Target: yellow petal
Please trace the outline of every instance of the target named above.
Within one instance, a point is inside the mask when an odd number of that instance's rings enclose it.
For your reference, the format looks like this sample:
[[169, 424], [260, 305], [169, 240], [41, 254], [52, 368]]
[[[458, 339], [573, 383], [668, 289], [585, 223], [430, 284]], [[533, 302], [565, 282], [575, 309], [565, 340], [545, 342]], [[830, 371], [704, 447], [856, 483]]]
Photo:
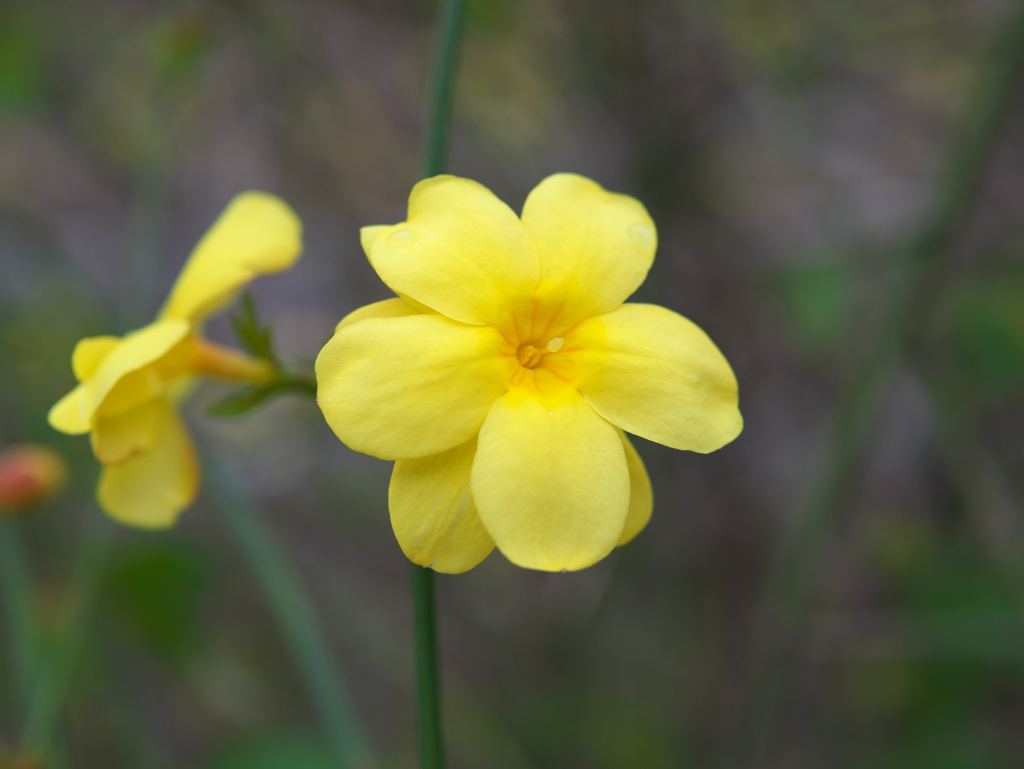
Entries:
[[99, 336], [82, 339], [78, 342], [72, 355], [72, 366], [76, 379], [84, 381], [93, 375], [106, 357], [121, 341], [119, 337], [113, 336]]
[[235, 197], [197, 245], [176, 282], [160, 316], [165, 318], [174, 317], [199, 321], [231, 300], [237, 292], [257, 276], [288, 269], [301, 253], [301, 223], [290, 207], [277, 197], [263, 192], [246, 192]]
[[732, 441], [742, 430], [736, 378], [724, 356], [700, 328], [679, 314], [655, 305], [625, 304], [615, 311], [588, 319], [567, 336], [560, 364], [572, 369], [579, 388], [596, 412], [623, 430], [671, 447], [707, 454]]
[[161, 386], [160, 378], [146, 368], [162, 357], [187, 336], [189, 329], [188, 322], [179, 318], [159, 321], [127, 335], [107, 354], [89, 380], [83, 417], [91, 421], [94, 414], [102, 408], [105, 415], [112, 416], [135, 407], [159, 394]]
[[466, 442], [478, 432], [491, 405], [505, 390], [512, 355], [500, 334], [494, 328], [461, 324], [438, 314], [369, 319], [345, 327], [324, 346], [316, 361], [318, 401], [327, 421], [341, 440], [355, 450], [386, 459], [410, 459], [439, 453]]
[[157, 372], [154, 366], [147, 366], [138, 370], [127, 373], [117, 381], [95, 412], [93, 419], [94, 426], [99, 417], [114, 417], [142, 406], [163, 394], [164, 390], [164, 382]]
[[653, 494], [650, 480], [643, 461], [626, 435], [619, 429], [619, 434], [624, 447], [629, 474], [630, 490], [630, 496], [629, 507], [624, 528], [617, 544], [622, 545], [633, 539], [647, 524], [651, 516], [653, 507]]
[[91, 423], [85, 416], [85, 404], [88, 388], [84, 385], [80, 384], [56, 403], [50, 410], [48, 414], [48, 422], [54, 429], [69, 434], [75, 435], [87, 433], [91, 428]]
[[171, 526], [194, 499], [198, 485], [198, 468], [191, 441], [175, 409], [167, 399], [161, 399], [155, 407], [154, 418], [154, 441], [151, 449], [117, 466], [105, 466], [102, 472], [97, 493], [100, 505], [115, 519], [122, 523], [143, 528], [165, 528]]
[[374, 268], [389, 287], [451, 318], [467, 323], [507, 326], [512, 308], [527, 306], [538, 278], [538, 264], [535, 246], [515, 213], [483, 186], [470, 180], [449, 176], [438, 176], [418, 182], [411, 193], [407, 221], [387, 228], [364, 228], [363, 242], [368, 246], [367, 254]]
[[469, 487], [471, 470], [476, 450], [476, 439], [448, 451], [421, 459], [399, 460], [395, 464], [389, 489], [389, 504], [392, 526], [403, 552], [414, 563], [445, 573], [462, 573], [476, 566], [492, 551], [494, 544], [480, 521]]
[[115, 465], [122, 464], [137, 455], [151, 449], [155, 439], [155, 432], [162, 407], [163, 399], [158, 398], [112, 417], [97, 416], [90, 438], [93, 450], [98, 460], [105, 465]]
[[[546, 178], [528, 195], [521, 219], [537, 245], [541, 268], [536, 301], [543, 316], [545, 309], [559, 312], [558, 325], [566, 329], [585, 318], [613, 310], [637, 289], [645, 279], [654, 257], [657, 241], [654, 224], [644, 206], [632, 197], [608, 192], [592, 180], [574, 174], [560, 173]], [[539, 318], [538, 323], [547, 323], [549, 319]]]
[[549, 571], [578, 570], [596, 563], [615, 547], [623, 530], [629, 505], [629, 475], [623, 444], [614, 427], [597, 415], [574, 389], [565, 387], [560, 394], [543, 399], [522, 388], [511, 390], [493, 406], [481, 431], [470, 484], [482, 523], [502, 553], [518, 566]]
[[335, 332], [339, 331], [344, 327], [361, 320], [372, 318], [403, 317], [421, 313], [401, 298], [396, 297], [366, 305], [346, 315], [336, 326]]
[[391, 225], [371, 225], [361, 227], [360, 232], [360, 237], [361, 245], [365, 253], [369, 255], [374, 241], [383, 233], [391, 229]]

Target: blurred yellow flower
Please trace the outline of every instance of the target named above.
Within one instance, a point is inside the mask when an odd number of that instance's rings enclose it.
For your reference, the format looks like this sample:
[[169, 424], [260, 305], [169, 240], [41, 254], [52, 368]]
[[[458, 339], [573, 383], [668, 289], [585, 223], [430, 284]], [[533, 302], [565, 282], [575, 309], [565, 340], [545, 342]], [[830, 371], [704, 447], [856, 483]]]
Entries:
[[204, 319], [233, 299], [237, 292], [257, 276], [290, 268], [301, 252], [301, 224], [292, 210], [280, 199], [262, 192], [246, 192], [235, 197], [193, 251], [155, 322], [122, 337], [104, 336], [81, 339], [72, 356], [73, 371], [80, 384], [51, 409], [48, 420], [55, 429], [70, 434], [89, 433], [94, 453], [103, 466], [97, 493], [100, 506], [121, 523], [150, 528], [170, 527], [194, 498], [198, 484], [198, 469], [192, 443], [177, 412], [177, 404], [187, 393], [196, 377], [209, 376], [244, 382], [261, 382], [275, 375], [272, 364], [212, 343], [201, 337]]
[[702, 330], [682, 316], [656, 305], [623, 303], [645, 279], [656, 250], [655, 226], [641, 203], [576, 175], [559, 173], [542, 181], [529, 195], [520, 218], [486, 188], [470, 180], [443, 175], [422, 181], [413, 188], [406, 223], [363, 228], [362, 241], [372, 266], [398, 297], [364, 307], [345, 317], [317, 359], [318, 403], [339, 439], [358, 451], [396, 461], [388, 494], [392, 525], [403, 551], [415, 563], [453, 574], [473, 568], [495, 547], [519, 566], [550, 571], [584, 569], [636, 535], [647, 524], [652, 508], [651, 486], [644, 465], [623, 430], [678, 449], [709, 453], [732, 441], [742, 429], [735, 376], [724, 357]]
[[66, 464], [62, 456], [48, 447], [34, 444], [19, 444], [0, 450], [0, 516], [25, 510], [58, 493], [65, 483], [67, 472]]

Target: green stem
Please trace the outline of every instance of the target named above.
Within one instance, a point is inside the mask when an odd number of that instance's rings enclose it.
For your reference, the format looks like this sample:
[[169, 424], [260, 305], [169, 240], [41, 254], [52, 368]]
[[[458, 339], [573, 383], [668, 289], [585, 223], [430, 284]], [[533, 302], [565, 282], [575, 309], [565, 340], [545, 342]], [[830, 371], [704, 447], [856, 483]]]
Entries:
[[38, 632], [32, 604], [31, 581], [17, 520], [0, 521], [0, 582], [7, 619], [6, 625], [9, 641], [11, 674], [21, 706], [27, 708], [37, 671], [37, 653]]
[[1018, 4], [999, 28], [974, 83], [953, 136], [931, 206], [918, 231], [894, 257], [897, 274], [875, 342], [863, 360], [839, 402], [832, 431], [831, 447], [820, 475], [781, 543], [764, 593], [768, 636], [756, 656], [753, 682], [760, 694], [744, 698], [753, 702], [754, 755], [740, 761], [757, 760], [761, 752], [757, 748], [771, 731], [767, 726], [783, 709], [775, 699], [792, 686], [792, 669], [798, 658], [795, 648], [802, 619], [818, 583], [814, 576], [831, 532], [858, 473], [873, 430], [875, 419], [891, 376], [921, 332], [929, 308], [941, 293], [950, 239], [986, 175], [996, 141], [1024, 72], [1024, 4]]
[[368, 763], [369, 754], [355, 717], [341, 672], [332, 657], [316, 620], [314, 610], [295, 572], [264, 521], [260, 511], [243, 493], [228, 471], [208, 453], [205, 470], [212, 496], [230, 532], [252, 568], [265, 594], [292, 656], [329, 738], [340, 769], [363, 766]]
[[[435, 615], [433, 572], [412, 563], [411, 583], [415, 631], [415, 651], [419, 724], [419, 740], [422, 769], [443, 769], [445, 762]], [[465, 15], [465, 0], [444, 0], [438, 28], [423, 152], [423, 176], [427, 178], [443, 173], [446, 167], [455, 92], [455, 82]]]
[[70, 579], [71, 591], [57, 626], [58, 630], [39, 668], [33, 687], [21, 742], [22, 753], [40, 758], [45, 766], [51, 766], [54, 761], [54, 750], [61, 713], [87, 633], [101, 581], [113, 527], [108, 521], [93, 514], [86, 523], [86, 532]]
[[445, 0], [440, 17], [434, 63], [423, 154], [423, 174], [425, 178], [440, 174], [445, 171], [455, 91], [455, 80], [465, 13], [465, 0]]
[[419, 741], [422, 769], [442, 769], [445, 764], [438, 660], [437, 651], [433, 571], [411, 563], [411, 580], [415, 633], [415, 653], [418, 695], [417, 699], [419, 715]]

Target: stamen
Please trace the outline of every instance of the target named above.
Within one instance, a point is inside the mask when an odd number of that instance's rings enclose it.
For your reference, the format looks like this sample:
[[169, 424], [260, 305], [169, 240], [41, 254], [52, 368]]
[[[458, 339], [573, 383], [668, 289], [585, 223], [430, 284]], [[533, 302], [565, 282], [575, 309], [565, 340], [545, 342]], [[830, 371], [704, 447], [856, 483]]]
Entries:
[[563, 338], [559, 337], [550, 340], [544, 347], [538, 348], [532, 344], [525, 344], [520, 347], [517, 352], [517, 359], [522, 367], [529, 368], [533, 368], [538, 365], [543, 356], [550, 352], [556, 352], [561, 349], [563, 342]]
[[545, 349], [538, 349], [532, 345], [527, 344], [521, 347], [517, 353], [517, 358], [522, 366], [529, 368], [533, 368], [539, 361], [542, 356], [546, 351]]

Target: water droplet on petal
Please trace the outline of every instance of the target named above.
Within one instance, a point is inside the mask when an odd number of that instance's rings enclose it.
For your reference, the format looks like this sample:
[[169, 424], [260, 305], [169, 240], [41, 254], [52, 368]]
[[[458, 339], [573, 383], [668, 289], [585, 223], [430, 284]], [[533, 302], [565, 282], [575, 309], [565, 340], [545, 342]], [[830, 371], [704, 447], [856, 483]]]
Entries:
[[404, 229], [393, 232], [388, 238], [387, 245], [394, 247], [399, 247], [411, 245], [418, 241], [421, 237], [421, 233], [411, 230]]
[[655, 241], [655, 234], [653, 226], [645, 224], [629, 226], [629, 236], [635, 247], [647, 256], [653, 249]]

